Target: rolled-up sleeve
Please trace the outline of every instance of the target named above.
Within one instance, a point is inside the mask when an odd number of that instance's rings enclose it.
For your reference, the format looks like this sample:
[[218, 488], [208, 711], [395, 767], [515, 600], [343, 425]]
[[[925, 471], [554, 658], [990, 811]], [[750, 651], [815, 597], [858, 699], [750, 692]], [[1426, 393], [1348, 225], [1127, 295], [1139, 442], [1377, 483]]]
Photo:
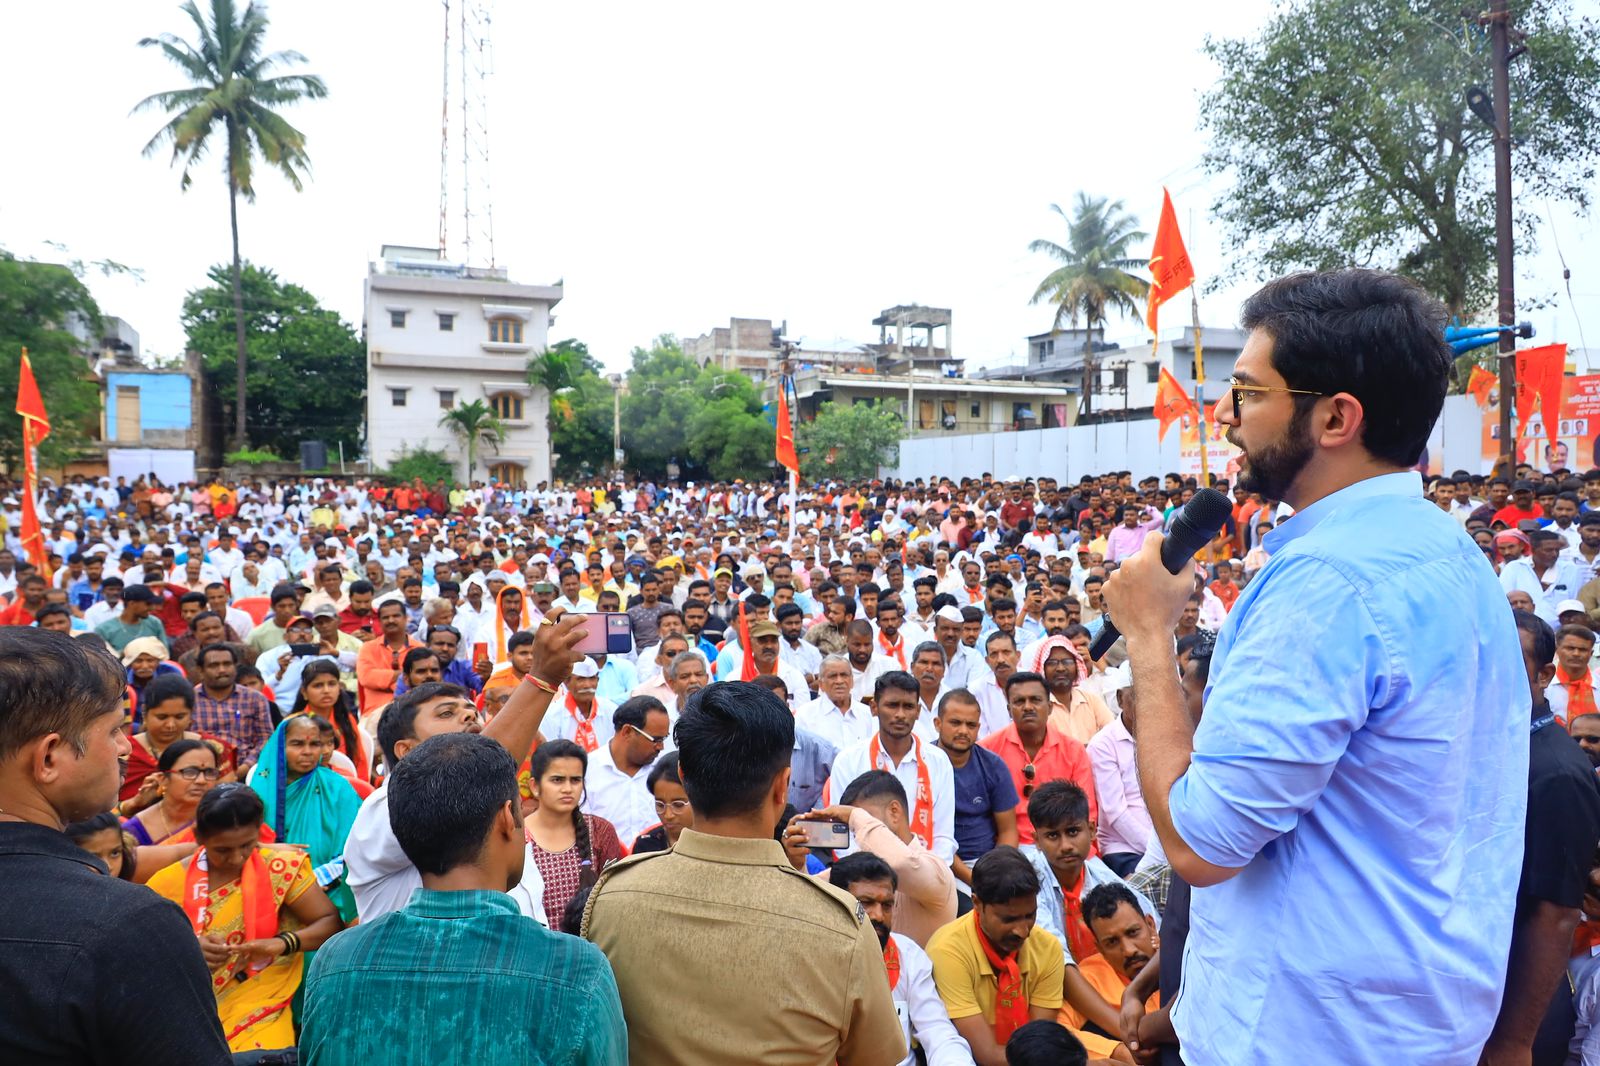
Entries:
[[1236, 624], [1221, 672], [1212, 679], [1190, 766], [1169, 792], [1170, 814], [1179, 837], [1204, 861], [1226, 868], [1245, 867], [1266, 844], [1291, 830], [1321, 794], [1354, 733], [1386, 696], [1391, 657], [1361, 588], [1336, 567], [1312, 556], [1285, 557], [1258, 578], [1267, 582]]

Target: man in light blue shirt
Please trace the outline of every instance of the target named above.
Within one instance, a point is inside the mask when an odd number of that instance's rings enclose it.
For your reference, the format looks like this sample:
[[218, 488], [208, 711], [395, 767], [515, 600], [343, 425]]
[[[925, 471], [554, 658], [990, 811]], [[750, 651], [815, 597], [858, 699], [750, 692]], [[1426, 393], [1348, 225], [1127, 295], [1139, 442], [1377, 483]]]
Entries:
[[1443, 309], [1404, 279], [1368, 270], [1280, 278], [1246, 302], [1242, 321], [1251, 332], [1216, 416], [1245, 455], [1237, 486], [1289, 503], [1298, 512], [1266, 537], [1270, 560], [1237, 600], [1215, 647], [1202, 721], [1197, 729], [1183, 708], [1170, 633], [1193, 586], [1189, 572], [1171, 576], [1160, 563], [1158, 535], [1107, 584], [1105, 602], [1125, 637], [1141, 702], [1137, 731], [1141, 785], [1162, 845], [1175, 871], [1195, 886], [1181, 989], [1170, 1014], [1187, 1062], [1320, 1064], [1475, 1063], [1493, 1024], [1504, 984], [1522, 850], [1527, 787], [1529, 698], [1515, 626], [1491, 567], [1458, 524], [1423, 498], [1414, 465], [1442, 405], [1451, 352], [1442, 342]]

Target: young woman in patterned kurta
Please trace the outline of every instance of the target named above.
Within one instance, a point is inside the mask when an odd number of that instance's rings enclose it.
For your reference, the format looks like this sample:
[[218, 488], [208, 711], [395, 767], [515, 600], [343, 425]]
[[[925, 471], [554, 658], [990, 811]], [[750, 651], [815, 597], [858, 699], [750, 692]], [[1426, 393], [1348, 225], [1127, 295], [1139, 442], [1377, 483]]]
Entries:
[[530, 758], [530, 782], [537, 809], [525, 818], [525, 833], [545, 885], [544, 905], [550, 928], [559, 930], [564, 907], [579, 891], [593, 884], [605, 866], [623, 856], [613, 824], [605, 819], [580, 812], [588, 756], [582, 746], [561, 738], [542, 743]]

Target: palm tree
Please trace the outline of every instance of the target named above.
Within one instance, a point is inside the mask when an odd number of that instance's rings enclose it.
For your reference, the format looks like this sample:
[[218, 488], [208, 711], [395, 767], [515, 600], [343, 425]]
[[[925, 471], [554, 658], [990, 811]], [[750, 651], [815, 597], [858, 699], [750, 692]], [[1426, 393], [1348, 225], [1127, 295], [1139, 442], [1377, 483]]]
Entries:
[[447, 429], [465, 444], [467, 452], [467, 483], [471, 483], [475, 472], [479, 442], [489, 443], [497, 452], [499, 444], [503, 442], [505, 433], [500, 419], [481, 398], [455, 406], [439, 418], [439, 425]]
[[328, 94], [322, 79], [312, 75], [270, 75], [278, 67], [306, 62], [305, 57], [293, 51], [265, 52], [264, 37], [269, 22], [264, 8], [249, 2], [239, 15], [232, 0], [212, 0], [209, 20], [191, 0], [181, 6], [195, 26], [198, 40], [194, 45], [170, 33], [140, 40], [140, 47], [157, 47], [190, 78], [190, 87], [152, 94], [135, 106], [134, 112], [158, 108], [170, 118], [143, 149], [146, 157], [170, 142], [173, 163], [183, 160], [182, 189], [191, 183], [190, 167], [202, 159], [218, 131], [225, 141], [225, 163], [229, 183], [232, 242], [232, 273], [236, 342], [235, 448], [247, 447], [245, 401], [247, 360], [237, 210], [239, 194], [254, 202], [253, 170], [257, 156], [284, 175], [297, 192], [302, 189], [301, 173], [309, 168], [304, 136], [273, 109]]
[[1091, 197], [1079, 192], [1070, 218], [1056, 203], [1049, 207], [1067, 223], [1067, 246], [1045, 239], [1034, 240], [1028, 250], [1045, 253], [1061, 264], [1040, 282], [1029, 303], [1049, 302], [1057, 306], [1053, 328], [1059, 329], [1063, 322], [1075, 327], [1080, 315], [1085, 319], [1084, 368], [1081, 415], [1091, 412], [1094, 375], [1093, 335], [1097, 325], [1103, 333], [1108, 309], [1137, 317], [1140, 303], [1145, 297], [1150, 283], [1127, 271], [1147, 266], [1145, 260], [1129, 256], [1129, 246], [1147, 236], [1136, 228], [1138, 222], [1124, 211], [1123, 202]]

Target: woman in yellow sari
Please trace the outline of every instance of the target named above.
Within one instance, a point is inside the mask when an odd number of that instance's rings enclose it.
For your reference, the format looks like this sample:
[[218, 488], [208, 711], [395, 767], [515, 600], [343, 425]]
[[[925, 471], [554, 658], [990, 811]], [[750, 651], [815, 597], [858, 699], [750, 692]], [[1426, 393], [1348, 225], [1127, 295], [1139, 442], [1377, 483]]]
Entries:
[[221, 1021], [231, 1049], [235, 1052], [292, 1047], [296, 1041], [290, 1004], [303, 978], [303, 952], [314, 950], [343, 927], [333, 904], [317, 884], [307, 855], [290, 850], [261, 850], [258, 845], [265, 810], [259, 796], [247, 786], [229, 782], [206, 793], [195, 814], [194, 833], [200, 847], [194, 856], [159, 871], [147, 884], [156, 893], [179, 904], [189, 918], [211, 973]]

